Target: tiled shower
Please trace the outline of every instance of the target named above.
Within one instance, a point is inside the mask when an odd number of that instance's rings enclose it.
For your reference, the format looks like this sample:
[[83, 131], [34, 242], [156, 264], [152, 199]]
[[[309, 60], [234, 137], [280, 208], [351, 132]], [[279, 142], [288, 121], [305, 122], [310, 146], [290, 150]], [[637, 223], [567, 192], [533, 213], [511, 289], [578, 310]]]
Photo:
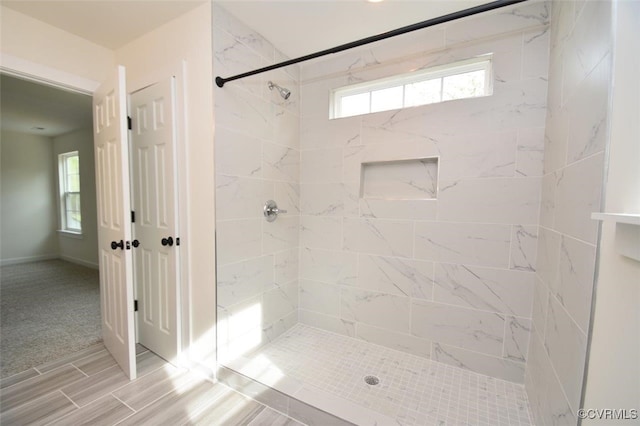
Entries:
[[[582, 387], [598, 228], [589, 213], [599, 210], [607, 131], [606, 105], [610, 87], [610, 2], [532, 2], [409, 34], [341, 54], [233, 82], [214, 92], [215, 116], [218, 340], [218, 360], [225, 366], [274, 352], [283, 341], [295, 346], [293, 338], [306, 330], [356, 345], [369, 343], [391, 358], [435, 363], [428, 365], [483, 377], [526, 390], [532, 424], [574, 424]], [[330, 92], [339, 87], [491, 54], [493, 95], [337, 119], [329, 119]], [[213, 9], [214, 74], [227, 76], [279, 62], [286, 58], [272, 44], [217, 5]], [[429, 184], [438, 190], [423, 196], [373, 195], [364, 189], [385, 180], [393, 187], [395, 176], [429, 163]], [[274, 199], [286, 213], [270, 224], [263, 218], [263, 203]], [[270, 80], [293, 92], [286, 101], [266, 87]], [[392, 416], [400, 424], [422, 424], [417, 420]], [[447, 416], [450, 425], [464, 421]], [[304, 373], [289, 373], [303, 381]]]

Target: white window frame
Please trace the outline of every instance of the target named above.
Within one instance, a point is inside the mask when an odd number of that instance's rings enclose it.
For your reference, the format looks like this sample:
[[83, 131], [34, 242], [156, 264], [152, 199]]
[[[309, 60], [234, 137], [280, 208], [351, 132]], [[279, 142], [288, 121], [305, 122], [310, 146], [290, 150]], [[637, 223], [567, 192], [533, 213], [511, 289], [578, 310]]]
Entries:
[[58, 155], [58, 172], [59, 194], [59, 209], [60, 215], [59, 232], [75, 235], [82, 235], [82, 223], [80, 220], [80, 228], [73, 228], [67, 227], [67, 196], [71, 193], [80, 195], [80, 199], [82, 199], [81, 195], [81, 191], [75, 192], [71, 192], [67, 191], [67, 183], [68, 173], [66, 163], [67, 165], [67, 159], [73, 157], [78, 157], [78, 163], [80, 166], [80, 158], [79, 151], [70, 151]]
[[[450, 100], [442, 100], [442, 82], [445, 77], [476, 71], [485, 71], [485, 91], [483, 95], [474, 97], [490, 96], [493, 92], [492, 61], [492, 55], [488, 54], [465, 60], [408, 73], [334, 89], [331, 93], [330, 112], [329, 119], [343, 118], [371, 113], [371, 102], [372, 96], [369, 97], [369, 111], [359, 114], [343, 115], [341, 109], [341, 100], [345, 97], [396, 87], [403, 87], [403, 108], [406, 108], [405, 85], [436, 79], [441, 79], [441, 100], [435, 103], [446, 102]], [[460, 98], [456, 100], [470, 98]], [[388, 108], [391, 110], [396, 108]]]

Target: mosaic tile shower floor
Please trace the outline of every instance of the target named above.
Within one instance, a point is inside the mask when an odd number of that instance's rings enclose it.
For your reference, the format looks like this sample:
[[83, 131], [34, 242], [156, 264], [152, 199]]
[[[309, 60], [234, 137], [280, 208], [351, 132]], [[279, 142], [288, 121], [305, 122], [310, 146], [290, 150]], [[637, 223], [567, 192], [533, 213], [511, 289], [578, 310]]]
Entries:
[[[528, 401], [523, 385], [512, 383], [380, 346], [317, 329], [299, 323], [270, 344], [258, 350], [252, 355], [266, 358], [285, 375], [357, 404], [365, 409], [375, 410], [396, 419], [402, 425], [427, 425], [522, 426], [531, 425]], [[368, 375], [376, 375], [380, 381], [378, 385], [372, 386], [365, 383], [364, 378]]]

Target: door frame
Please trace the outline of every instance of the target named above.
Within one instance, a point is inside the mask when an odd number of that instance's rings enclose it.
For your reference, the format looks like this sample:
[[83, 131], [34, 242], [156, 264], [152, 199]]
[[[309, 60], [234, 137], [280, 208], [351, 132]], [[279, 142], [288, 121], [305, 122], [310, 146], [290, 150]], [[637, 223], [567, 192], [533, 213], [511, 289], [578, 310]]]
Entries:
[[[140, 81], [127, 81], [126, 88], [127, 100], [127, 108], [129, 108], [129, 94], [170, 76], [176, 77], [176, 163], [186, 165], [183, 167], [177, 167], [177, 178], [178, 182], [176, 194], [179, 218], [188, 218], [189, 193], [188, 189], [188, 177], [185, 170], [188, 165], [188, 158], [185, 146], [188, 135], [186, 122], [186, 60], [178, 60], [168, 67], [157, 69], [145, 76]], [[28, 61], [4, 53], [1, 55], [0, 70], [4, 74], [65, 90], [92, 96], [99, 87], [101, 83], [80, 76]], [[182, 244], [179, 262], [180, 278], [178, 284], [179, 299], [177, 309], [178, 319], [181, 325], [181, 338], [177, 362], [188, 368], [200, 368], [199, 364], [193, 364], [189, 359], [187, 347], [191, 344], [191, 296], [189, 286], [184, 284], [190, 282], [190, 266], [188, 244]], [[190, 234], [187, 220], [179, 220], [179, 235], [186, 240]], [[213, 371], [204, 373], [208, 375], [215, 372], [215, 366], [209, 366]]]

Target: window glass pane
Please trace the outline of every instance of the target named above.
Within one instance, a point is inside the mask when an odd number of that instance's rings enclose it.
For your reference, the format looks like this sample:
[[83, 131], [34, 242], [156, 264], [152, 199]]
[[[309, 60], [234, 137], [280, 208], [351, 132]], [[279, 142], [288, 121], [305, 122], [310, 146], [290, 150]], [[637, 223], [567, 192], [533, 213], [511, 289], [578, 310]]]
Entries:
[[377, 90], [371, 92], [371, 112], [385, 111], [388, 110], [402, 108], [403, 104], [403, 86], [398, 86], [385, 89]]
[[75, 174], [77, 175], [68, 175], [67, 178], [67, 191], [72, 192], [79, 192], [80, 190], [80, 180], [79, 175]]
[[447, 100], [470, 98], [487, 95], [487, 91], [490, 87], [486, 80], [491, 64], [491, 58], [479, 58], [472, 60], [467, 60], [428, 69], [423, 69], [409, 73], [335, 89], [332, 95], [335, 107], [331, 118], [336, 118], [435, 103]]
[[62, 219], [61, 228], [65, 230], [81, 232], [80, 184], [79, 169], [79, 157], [77, 152], [68, 152], [70, 153], [60, 154], [59, 169], [59, 174], [61, 185], [61, 199], [63, 204], [61, 207], [61, 213]]
[[69, 230], [80, 231], [81, 229], [80, 217], [79, 213], [71, 213], [71, 212], [66, 215], [67, 220], [66, 229]]
[[79, 212], [80, 210], [80, 194], [78, 193], [67, 193], [67, 203], [66, 207], [67, 211], [75, 211]]
[[71, 227], [74, 229], [80, 229], [81, 220], [80, 193], [67, 193], [65, 197], [65, 215], [67, 219], [67, 227]]
[[341, 97], [340, 104], [341, 117], [345, 117], [362, 114], [369, 113], [369, 106], [370, 92], [360, 94]]
[[70, 174], [78, 174], [79, 172], [79, 158], [77, 154], [75, 154], [75, 155], [67, 157], [66, 161], [67, 173]]
[[428, 104], [441, 101], [441, 83], [442, 79], [435, 79], [413, 83], [405, 85], [405, 99], [404, 106], [408, 107]]
[[448, 100], [466, 98], [478, 96], [483, 96], [485, 89], [485, 71], [483, 70], [444, 77], [443, 82], [443, 100]]

